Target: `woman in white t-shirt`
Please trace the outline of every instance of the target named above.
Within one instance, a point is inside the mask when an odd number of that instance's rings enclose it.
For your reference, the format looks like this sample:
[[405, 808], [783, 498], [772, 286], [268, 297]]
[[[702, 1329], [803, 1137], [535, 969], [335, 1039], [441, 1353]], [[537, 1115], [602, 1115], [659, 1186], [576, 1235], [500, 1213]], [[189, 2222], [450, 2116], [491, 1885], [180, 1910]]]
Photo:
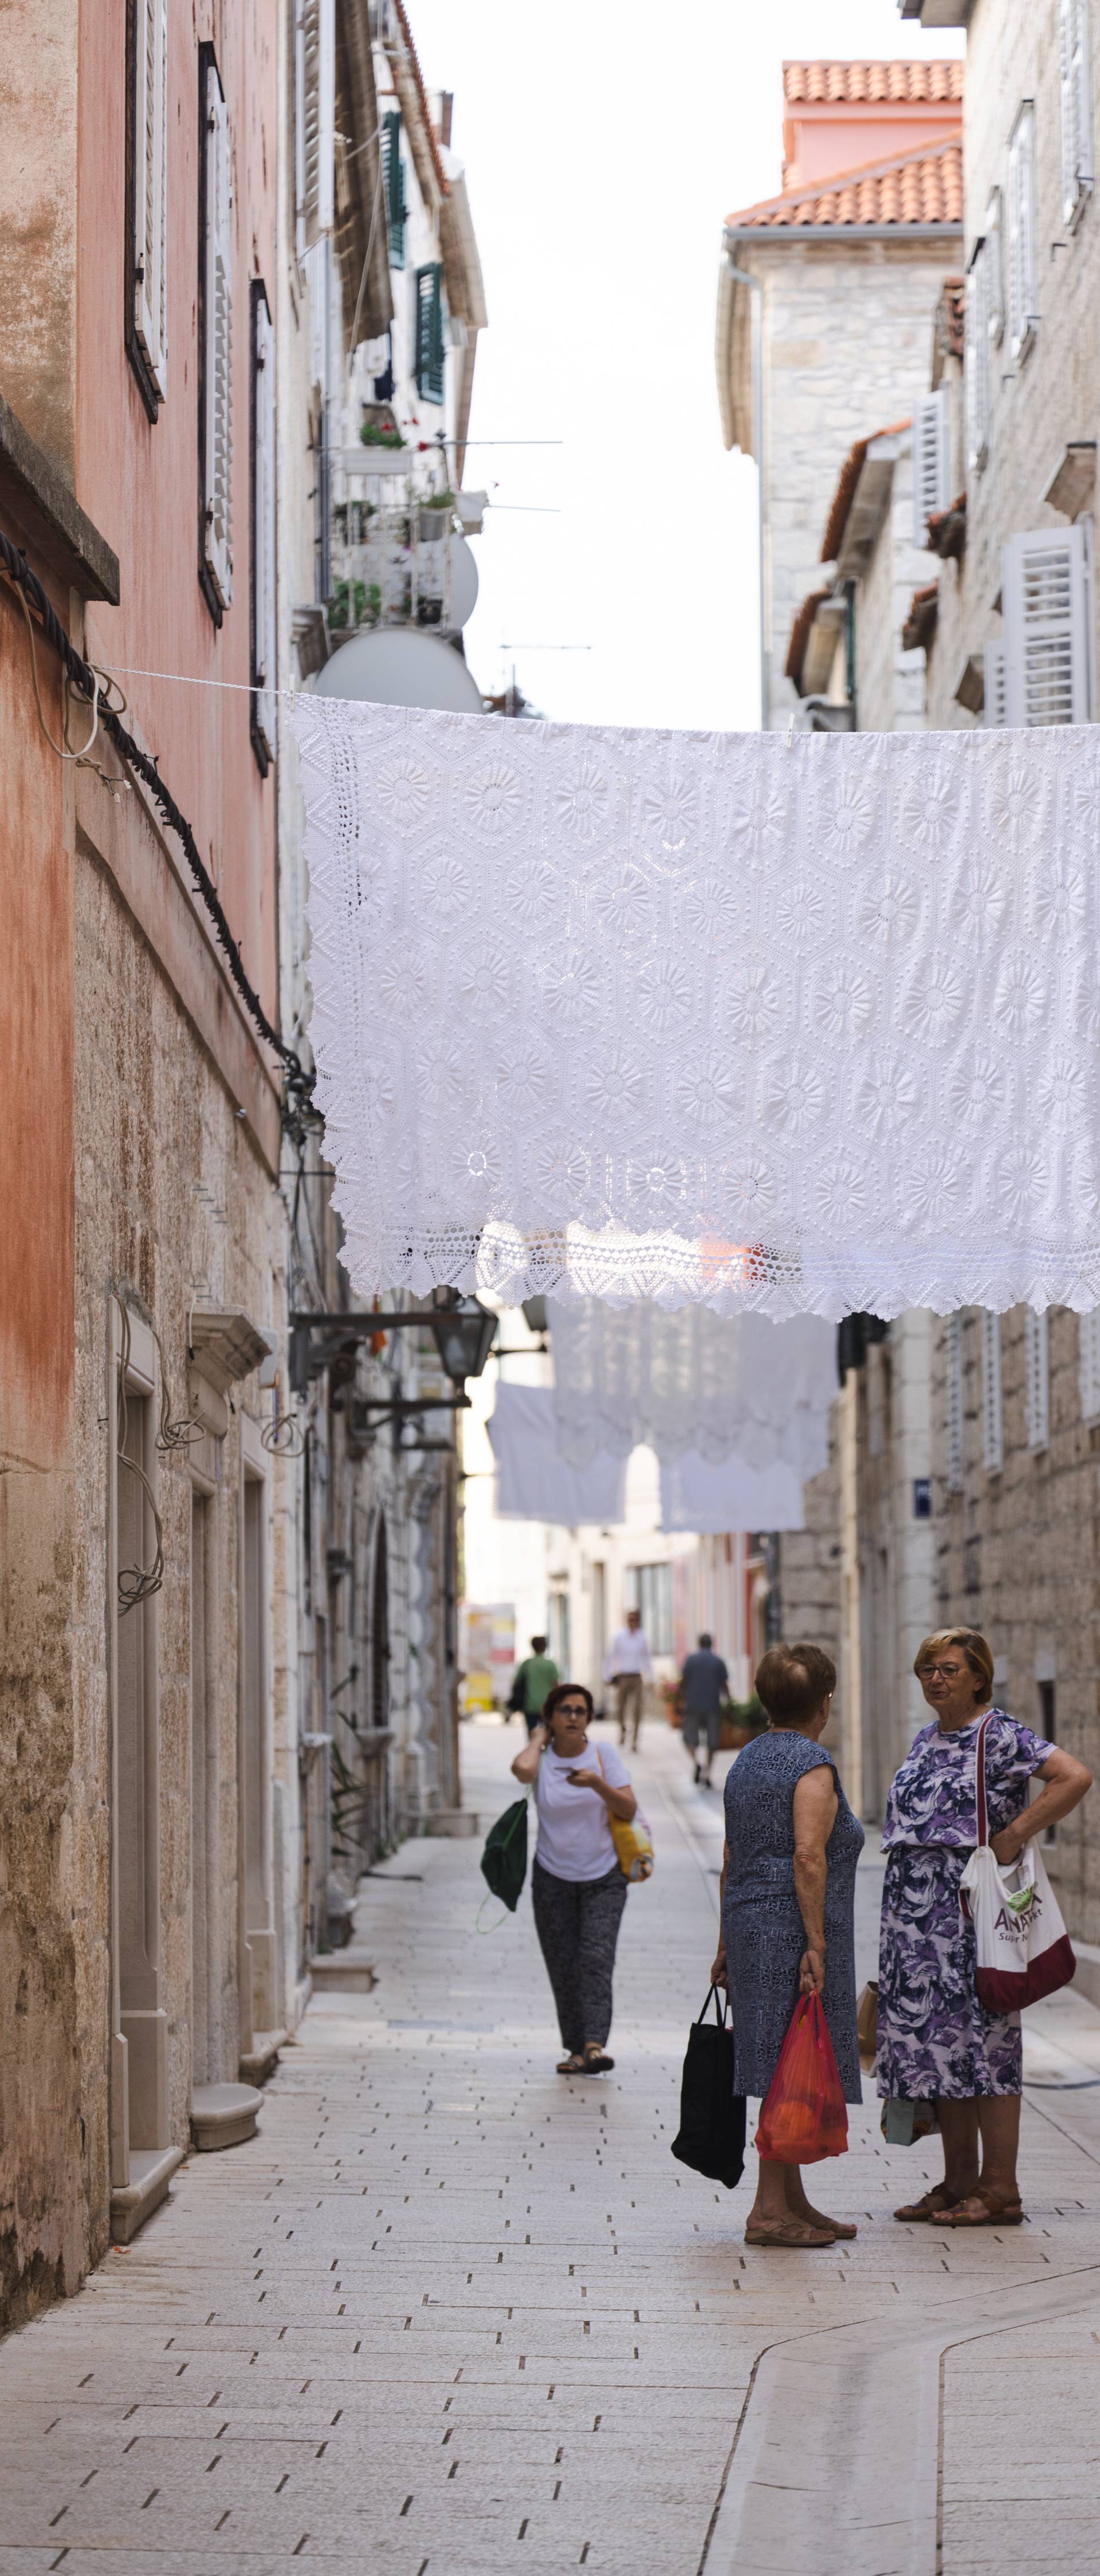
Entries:
[[581, 1685], [560, 1684], [546, 1699], [541, 1723], [510, 1767], [519, 1782], [534, 1785], [538, 1832], [532, 1875], [534, 1920], [555, 2000], [566, 2056], [557, 2069], [565, 2075], [609, 2072], [614, 2061], [604, 2053], [612, 2018], [612, 1978], [617, 1940], [628, 1884], [619, 1866], [610, 1829], [610, 1815], [629, 1823], [637, 1804], [621, 1754], [610, 1746], [589, 1751], [587, 1730], [594, 1713], [591, 1693]]

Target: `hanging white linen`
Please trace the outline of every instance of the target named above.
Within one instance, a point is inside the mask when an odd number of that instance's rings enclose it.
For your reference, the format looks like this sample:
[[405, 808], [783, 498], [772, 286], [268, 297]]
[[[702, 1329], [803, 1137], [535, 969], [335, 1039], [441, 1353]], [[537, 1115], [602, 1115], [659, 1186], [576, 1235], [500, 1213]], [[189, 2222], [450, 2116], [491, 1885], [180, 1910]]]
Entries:
[[561, 1456], [551, 1390], [506, 1384], [498, 1386], [494, 1411], [486, 1423], [498, 1470], [496, 1509], [498, 1517], [515, 1517], [573, 1528], [584, 1525], [609, 1526], [622, 1523], [624, 1517], [626, 1460], [599, 1454], [580, 1468], [569, 1465]]
[[804, 1527], [803, 1491], [800, 1477], [791, 1465], [782, 1461], [758, 1470], [735, 1456], [716, 1464], [694, 1451], [662, 1461], [660, 1470], [661, 1526], [664, 1532], [692, 1531], [701, 1535], [761, 1531], [798, 1531]]
[[315, 1054], [351, 1274], [357, 1289], [475, 1285], [510, 1302], [541, 1292], [822, 1314], [1100, 1302], [1100, 939], [1096, 847], [1100, 802], [1100, 732], [1094, 727], [849, 737], [680, 735], [491, 720], [299, 697], [294, 715], [307, 805]]
[[549, 1305], [555, 1404], [562, 1455], [578, 1465], [603, 1450], [625, 1455], [644, 1442], [664, 1461], [692, 1448], [714, 1463], [735, 1453], [751, 1468], [786, 1460], [806, 1478], [828, 1464], [828, 1410], [838, 1391], [835, 1326], [807, 1314], [781, 1320], [756, 1314], [721, 1316], [706, 1308], [684, 1307], [669, 1313], [645, 1299], [619, 1311], [598, 1300], [574, 1300]]

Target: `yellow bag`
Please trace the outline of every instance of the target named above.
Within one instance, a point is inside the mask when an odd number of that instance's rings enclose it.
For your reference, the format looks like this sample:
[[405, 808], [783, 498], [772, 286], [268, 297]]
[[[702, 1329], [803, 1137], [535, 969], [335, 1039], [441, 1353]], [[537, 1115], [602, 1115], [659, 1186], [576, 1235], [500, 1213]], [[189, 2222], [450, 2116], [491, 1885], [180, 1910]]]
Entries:
[[[651, 1877], [655, 1863], [655, 1856], [650, 1832], [640, 1809], [636, 1809], [634, 1819], [628, 1822], [617, 1818], [608, 1809], [608, 1820], [621, 1872], [630, 1883], [640, 1883]], [[602, 1775], [606, 1777], [600, 1751], [596, 1746], [597, 1760]]]

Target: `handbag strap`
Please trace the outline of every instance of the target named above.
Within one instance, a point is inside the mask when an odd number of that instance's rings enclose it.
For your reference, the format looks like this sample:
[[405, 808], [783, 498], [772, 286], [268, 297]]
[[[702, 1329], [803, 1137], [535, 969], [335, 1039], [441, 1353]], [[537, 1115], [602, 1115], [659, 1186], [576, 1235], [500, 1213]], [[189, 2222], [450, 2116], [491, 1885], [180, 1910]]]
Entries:
[[712, 1998], [715, 2004], [715, 2017], [718, 2028], [724, 2030], [726, 2026], [726, 2018], [729, 2006], [728, 1989], [723, 1993], [716, 1984], [712, 1984], [698, 2019], [700, 2026], [705, 2021]]
[[985, 1742], [989, 1719], [987, 1715], [980, 1723], [976, 1749], [976, 1787], [977, 1833], [979, 1847], [986, 1845], [988, 1841], [988, 1819], [985, 1751]]

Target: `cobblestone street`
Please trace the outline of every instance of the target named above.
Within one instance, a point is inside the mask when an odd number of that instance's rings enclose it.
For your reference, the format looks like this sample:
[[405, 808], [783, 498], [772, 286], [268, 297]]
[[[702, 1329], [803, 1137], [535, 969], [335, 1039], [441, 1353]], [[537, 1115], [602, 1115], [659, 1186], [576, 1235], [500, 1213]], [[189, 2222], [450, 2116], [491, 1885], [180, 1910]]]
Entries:
[[[742, 2245], [748, 2185], [727, 2196], [670, 2160], [686, 2026], [706, 1994], [721, 1850], [721, 1799], [693, 1790], [680, 1743], [652, 1722], [636, 1772], [658, 1846], [657, 1876], [630, 1897], [619, 1954], [613, 2077], [565, 2084], [552, 2070], [558, 2044], [529, 1910], [479, 1938], [476, 1841], [408, 1841], [364, 1886], [357, 1936], [378, 1964], [375, 1991], [318, 1994], [267, 2090], [258, 2138], [232, 2152], [191, 2158], [133, 2249], [111, 2253], [80, 2295], [11, 2338], [0, 2353], [0, 2576], [38, 2566], [76, 2576], [264, 2576], [297, 2556], [324, 2570], [368, 2565], [401, 2576], [465, 2576], [498, 2567], [678, 2576], [831, 2567], [872, 2571], [968, 2571], [1003, 2559], [1007, 2521], [1013, 2556], [1065, 2570], [1095, 2567], [1100, 2544], [1100, 2088], [1100, 2016], [1069, 1995], [1031, 2015], [1022, 2179], [1028, 2226], [964, 2236], [894, 2225], [889, 2210], [915, 2187], [921, 2152], [884, 2151], [873, 2105], [852, 2118], [852, 2153], [822, 2176], [821, 2198], [860, 2221], [859, 2240], [826, 2253], [767, 2256]], [[465, 1728], [465, 1800], [487, 1821], [506, 1803], [517, 1728]], [[875, 1916], [879, 1870], [864, 1870], [864, 1940]]]

